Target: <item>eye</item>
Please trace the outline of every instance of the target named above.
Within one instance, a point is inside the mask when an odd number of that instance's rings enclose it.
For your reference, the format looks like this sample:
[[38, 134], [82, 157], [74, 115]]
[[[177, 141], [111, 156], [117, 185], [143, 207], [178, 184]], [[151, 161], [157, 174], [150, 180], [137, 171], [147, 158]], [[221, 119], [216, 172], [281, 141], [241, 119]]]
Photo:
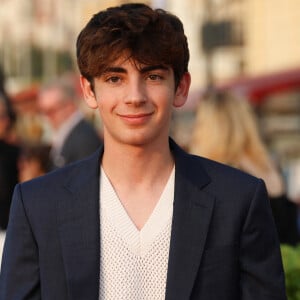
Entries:
[[156, 74], [151, 74], [148, 76], [150, 80], [155, 81], [161, 80], [164, 78], [160, 75]]
[[111, 76], [113, 77], [110, 77], [106, 80], [109, 82], [116, 83], [120, 81], [121, 80], [120, 77], [116, 76]]

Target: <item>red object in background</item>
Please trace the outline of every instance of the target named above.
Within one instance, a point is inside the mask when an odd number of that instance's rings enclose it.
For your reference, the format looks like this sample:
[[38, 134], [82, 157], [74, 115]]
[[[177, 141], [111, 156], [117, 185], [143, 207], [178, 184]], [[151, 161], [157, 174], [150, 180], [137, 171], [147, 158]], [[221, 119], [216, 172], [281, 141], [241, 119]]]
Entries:
[[14, 94], [10, 95], [13, 105], [17, 112], [22, 113], [31, 112], [35, 112], [37, 109], [36, 104], [36, 100], [38, 95], [39, 87], [38, 85], [32, 85]]
[[36, 99], [38, 92], [38, 87], [37, 85], [33, 85], [25, 89], [20, 91], [13, 95], [11, 95], [13, 102], [17, 103], [20, 102], [27, 101], [31, 101], [32, 99]]
[[232, 81], [218, 87], [219, 90], [224, 90], [229, 89], [240, 94], [245, 96], [254, 104], [258, 104], [264, 100], [268, 95], [285, 91], [296, 89], [300, 89], [300, 68], [293, 69], [254, 77], [247, 77], [235, 80]]
[[[273, 73], [250, 77], [246, 77], [233, 79], [225, 83], [216, 85], [215, 88], [218, 91], [224, 91], [229, 90], [242, 96], [247, 98], [254, 105], [258, 105], [264, 101], [267, 96], [285, 91], [300, 90], [300, 66], [299, 68], [291, 69]], [[194, 90], [190, 92], [189, 97], [187, 103], [179, 110], [186, 111], [194, 111], [196, 108], [199, 101], [205, 92], [204, 88], [200, 88]]]

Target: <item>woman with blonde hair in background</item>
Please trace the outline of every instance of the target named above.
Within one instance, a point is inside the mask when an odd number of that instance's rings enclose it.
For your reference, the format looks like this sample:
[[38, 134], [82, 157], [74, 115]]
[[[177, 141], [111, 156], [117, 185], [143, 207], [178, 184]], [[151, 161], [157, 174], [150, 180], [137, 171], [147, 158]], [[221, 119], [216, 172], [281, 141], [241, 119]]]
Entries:
[[256, 117], [250, 105], [246, 99], [238, 97], [232, 93], [225, 91], [223, 92], [211, 92], [201, 99], [196, 114], [196, 118], [194, 128], [190, 142], [189, 149], [191, 153], [212, 159], [235, 167], [262, 179], [265, 181], [268, 192], [275, 221], [281, 243], [296, 244], [299, 240], [299, 236], [297, 230], [297, 209], [296, 205], [288, 200], [286, 194], [284, 181], [276, 165], [269, 154], [266, 146], [261, 138], [257, 123]]

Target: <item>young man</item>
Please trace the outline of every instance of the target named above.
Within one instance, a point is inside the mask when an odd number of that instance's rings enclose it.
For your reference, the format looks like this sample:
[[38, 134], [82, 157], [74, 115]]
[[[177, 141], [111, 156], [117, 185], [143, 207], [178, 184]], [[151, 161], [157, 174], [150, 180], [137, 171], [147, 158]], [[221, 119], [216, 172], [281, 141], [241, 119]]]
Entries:
[[279, 246], [264, 183], [260, 180], [224, 165], [185, 153], [168, 137], [172, 108], [185, 104], [190, 84], [190, 76], [187, 69], [189, 53], [181, 22], [174, 16], [162, 10], [154, 10], [142, 4], [128, 4], [97, 13], [78, 36], [77, 54], [82, 86], [88, 106], [99, 110], [104, 126], [104, 147], [87, 159], [49, 174], [39, 179], [19, 185], [15, 190], [4, 252], [0, 288], [0, 300], [15, 299], [152, 299], [185, 300], [189, 299], [230, 300], [250, 300], [285, 299], [284, 282]]

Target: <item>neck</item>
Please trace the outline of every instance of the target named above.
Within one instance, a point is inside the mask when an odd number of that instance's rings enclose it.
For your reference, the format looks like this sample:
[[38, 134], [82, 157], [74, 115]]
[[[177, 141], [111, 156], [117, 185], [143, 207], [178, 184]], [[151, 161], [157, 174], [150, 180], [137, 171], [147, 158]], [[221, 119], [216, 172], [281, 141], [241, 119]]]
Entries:
[[174, 164], [172, 155], [169, 148], [168, 139], [163, 145], [133, 146], [124, 145], [116, 147], [115, 145], [105, 144], [102, 162], [102, 166], [108, 176], [112, 181], [119, 182], [127, 182], [139, 184], [146, 183], [152, 183], [168, 175], [172, 169]]

